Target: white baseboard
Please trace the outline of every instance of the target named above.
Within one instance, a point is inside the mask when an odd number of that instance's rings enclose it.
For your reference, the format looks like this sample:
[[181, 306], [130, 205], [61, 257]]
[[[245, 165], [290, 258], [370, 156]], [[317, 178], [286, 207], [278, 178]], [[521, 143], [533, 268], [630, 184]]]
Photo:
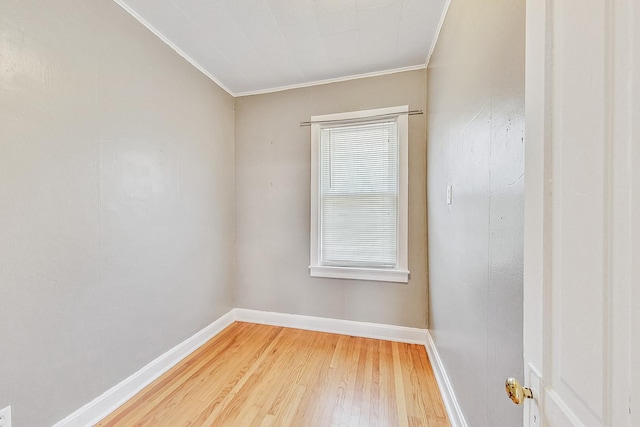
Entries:
[[234, 322], [233, 309], [186, 340], [174, 347], [104, 393], [55, 424], [54, 427], [79, 427], [92, 426], [111, 413], [144, 388], [224, 329]]
[[428, 330], [424, 329], [373, 323], [301, 315], [270, 312], [238, 308], [231, 311], [234, 313], [235, 320], [239, 321], [285, 327], [346, 335], [417, 344], [425, 344]]
[[441, 359], [438, 353], [433, 340], [428, 330], [426, 336], [426, 342], [425, 347], [436, 378], [441, 395], [450, 421], [451, 427], [468, 427], [458, 402], [452, 385], [447, 374]]

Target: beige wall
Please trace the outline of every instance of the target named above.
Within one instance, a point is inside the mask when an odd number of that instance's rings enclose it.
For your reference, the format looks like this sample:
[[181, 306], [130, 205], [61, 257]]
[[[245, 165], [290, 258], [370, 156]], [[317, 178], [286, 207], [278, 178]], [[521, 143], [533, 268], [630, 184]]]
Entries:
[[0, 406], [12, 405], [15, 427], [39, 427], [53, 424], [233, 308], [234, 254], [234, 157], [233, 98], [216, 86], [110, 0], [59, 0], [54, 2], [3, 0], [0, 4]]
[[[504, 380], [511, 375], [522, 379], [522, 327], [524, 132], [524, 39], [525, 0], [501, 0], [487, 1], [457, 0], [452, 2], [428, 71], [428, 172], [430, 303], [430, 329], [468, 424], [477, 427], [512, 426], [521, 425], [521, 409], [510, 402], [504, 392]], [[446, 205], [446, 186], [453, 184], [453, 204]]]
[[420, 70], [261, 95], [236, 98], [236, 261], [237, 265], [236, 304], [243, 308], [417, 327], [425, 327], [427, 292], [426, 269], [426, 224], [425, 115], [411, 116], [409, 122], [409, 265], [411, 278], [408, 284], [317, 278], [309, 277], [310, 181], [310, 127], [300, 127], [299, 123], [315, 115], [408, 104], [411, 109], [425, 109], [426, 92], [426, 72]]

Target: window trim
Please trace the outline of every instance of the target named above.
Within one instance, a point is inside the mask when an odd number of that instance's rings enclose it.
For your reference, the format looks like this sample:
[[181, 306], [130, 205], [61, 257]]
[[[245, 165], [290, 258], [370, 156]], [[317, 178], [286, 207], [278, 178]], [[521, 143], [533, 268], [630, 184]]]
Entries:
[[[313, 116], [311, 118], [311, 217], [310, 240], [310, 276], [317, 277], [350, 279], [391, 282], [408, 283], [409, 276], [408, 265], [408, 115], [409, 109], [408, 105], [392, 107]], [[320, 132], [322, 128], [336, 125], [338, 121], [342, 124], [346, 121], [351, 121], [355, 124], [378, 121], [384, 118], [396, 120], [398, 127], [398, 195], [397, 228], [397, 263], [395, 268], [372, 268], [327, 266], [321, 264], [320, 255], [320, 243], [321, 227], [319, 210], [320, 206]]]

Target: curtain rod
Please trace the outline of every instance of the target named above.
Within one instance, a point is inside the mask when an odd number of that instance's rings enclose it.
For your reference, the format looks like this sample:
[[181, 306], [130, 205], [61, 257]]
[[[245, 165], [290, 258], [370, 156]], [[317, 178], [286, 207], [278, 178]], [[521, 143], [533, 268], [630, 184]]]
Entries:
[[[326, 120], [308, 121], [300, 122], [300, 127], [309, 126], [314, 123], [326, 123], [337, 122], [354, 121], [358, 121], [362, 119], [340, 119], [338, 120]], [[384, 114], [366, 117], [368, 118], [366, 119], [383, 117], [394, 116], [398, 114], [419, 115], [423, 114], [423, 110], [410, 110], [412, 111], [396, 113], [388, 114]]]

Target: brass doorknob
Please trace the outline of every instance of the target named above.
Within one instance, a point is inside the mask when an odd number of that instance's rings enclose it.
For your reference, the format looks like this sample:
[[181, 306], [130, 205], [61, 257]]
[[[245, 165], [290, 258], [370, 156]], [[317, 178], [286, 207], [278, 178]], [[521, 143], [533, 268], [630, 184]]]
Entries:
[[514, 378], [508, 378], [505, 383], [506, 390], [509, 397], [514, 403], [518, 405], [523, 404], [524, 400], [528, 398], [531, 399], [533, 398], [533, 394], [531, 388], [522, 387], [520, 383]]

